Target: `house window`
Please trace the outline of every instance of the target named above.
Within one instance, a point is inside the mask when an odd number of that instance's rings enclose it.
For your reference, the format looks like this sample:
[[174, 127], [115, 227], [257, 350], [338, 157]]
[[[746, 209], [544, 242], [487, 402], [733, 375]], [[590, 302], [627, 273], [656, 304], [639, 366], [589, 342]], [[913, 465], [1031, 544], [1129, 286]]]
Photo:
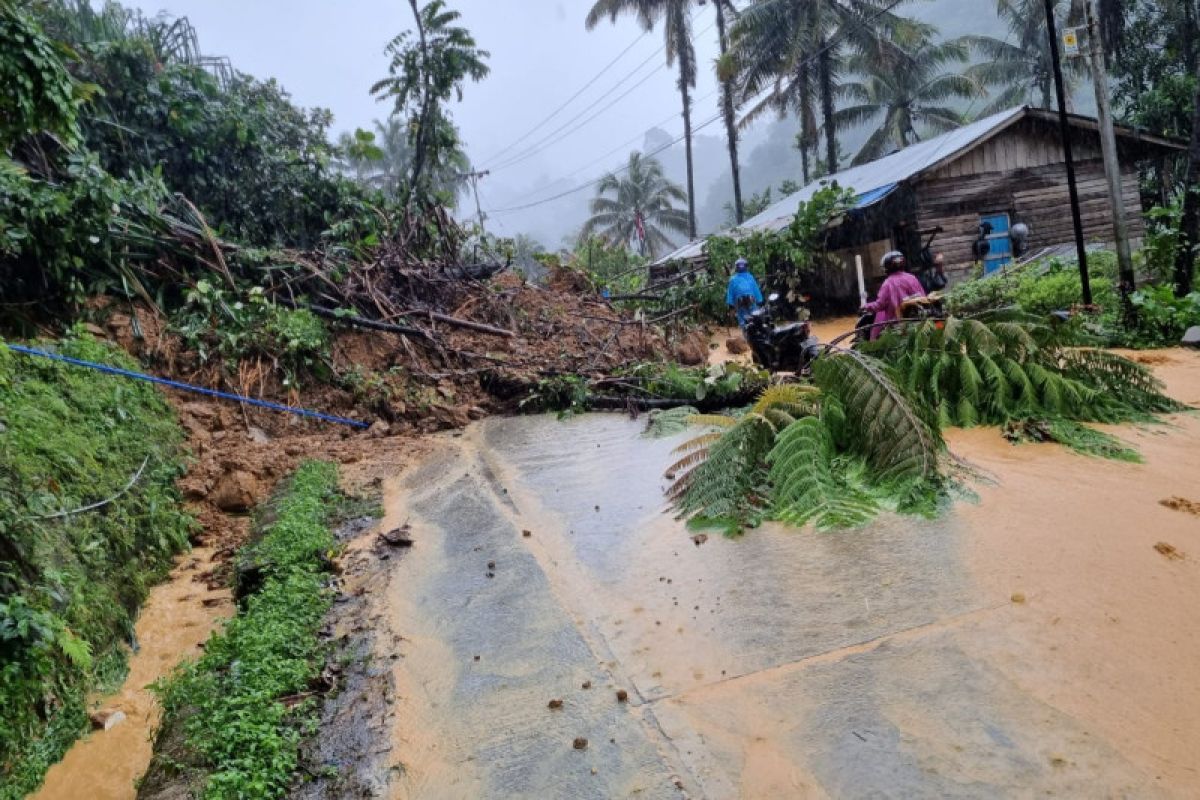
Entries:
[[1012, 263], [1013, 259], [1013, 249], [1010, 234], [1011, 227], [1009, 215], [1005, 213], [980, 215], [980, 221], [981, 227], [986, 224], [991, 226], [991, 232], [985, 236], [989, 246], [988, 252], [984, 259], [984, 274], [990, 274]]

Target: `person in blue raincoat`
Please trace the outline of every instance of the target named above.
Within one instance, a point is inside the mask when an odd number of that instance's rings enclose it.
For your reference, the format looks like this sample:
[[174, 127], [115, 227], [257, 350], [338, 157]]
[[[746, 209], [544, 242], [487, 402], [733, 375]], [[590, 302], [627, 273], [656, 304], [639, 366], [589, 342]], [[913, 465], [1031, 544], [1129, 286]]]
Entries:
[[726, 303], [736, 314], [739, 326], [744, 327], [750, 314], [763, 303], [763, 296], [760, 288], [753, 274], [749, 272], [748, 263], [744, 258], [739, 258], [735, 264], [735, 271], [729, 282], [726, 298]]

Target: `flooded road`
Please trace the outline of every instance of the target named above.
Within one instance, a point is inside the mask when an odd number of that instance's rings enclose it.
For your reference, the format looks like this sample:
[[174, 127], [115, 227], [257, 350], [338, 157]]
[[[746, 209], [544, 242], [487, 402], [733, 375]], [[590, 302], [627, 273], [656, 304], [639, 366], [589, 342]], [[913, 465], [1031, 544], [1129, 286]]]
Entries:
[[[1191, 675], [1200, 659], [1200, 517], [1158, 504], [1174, 494], [1200, 501], [1200, 420], [1180, 416], [1174, 428], [1119, 429], [1148, 458], [1145, 466], [1095, 461], [1049, 446], [1010, 447], [994, 429], [952, 433], [952, 449], [993, 480], [978, 487], [980, 504], [960, 506], [936, 521], [887, 517], [860, 531], [821, 534], [769, 525], [735, 541], [712, 535], [700, 545], [663, 510], [662, 471], [678, 441], [641, 439], [642, 424], [614, 415], [557, 420], [548, 417], [489, 420], [441, 441], [437, 454], [386, 489], [387, 524], [412, 523], [417, 545], [395, 568], [387, 599], [391, 625], [404, 636], [397, 663], [396, 797], [793, 797], [1196, 796], [1200, 791], [1200, 696]], [[1200, 355], [1175, 353], [1172, 393], [1184, 401], [1200, 402]], [[1172, 560], [1153, 548], [1160, 540], [1175, 544], [1186, 557]]]
[[29, 798], [33, 800], [131, 800], [137, 795], [136, 782], [144, 773], [152, 757], [152, 738], [161, 710], [148, 685], [168, 675], [181, 660], [196, 656], [220, 621], [231, 615], [234, 607], [228, 589], [208, 589], [194, 578], [213, 567], [213, 550], [200, 547], [180, 556], [168, 580], [152, 589], [134, 627], [139, 649], [129, 657], [129, 671], [121, 688], [114, 696], [95, 698], [88, 706], [124, 713], [125, 720], [107, 730], [97, 730], [74, 744], [63, 759], [48, 770], [43, 786]]

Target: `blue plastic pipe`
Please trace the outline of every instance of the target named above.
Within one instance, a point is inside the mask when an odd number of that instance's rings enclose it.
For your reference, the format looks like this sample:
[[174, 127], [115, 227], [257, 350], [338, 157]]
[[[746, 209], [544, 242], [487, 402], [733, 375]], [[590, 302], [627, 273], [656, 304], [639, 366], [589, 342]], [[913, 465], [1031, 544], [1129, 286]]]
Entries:
[[137, 372], [99, 363], [74, 358], [38, 349], [15, 344], [5, 343], [6, 347], [15, 352], [96, 370], [105, 373], [143, 381], [225, 400], [243, 403], [267, 409], [349, 426], [365, 430], [369, 425], [365, 422], [258, 399], [251, 398]]

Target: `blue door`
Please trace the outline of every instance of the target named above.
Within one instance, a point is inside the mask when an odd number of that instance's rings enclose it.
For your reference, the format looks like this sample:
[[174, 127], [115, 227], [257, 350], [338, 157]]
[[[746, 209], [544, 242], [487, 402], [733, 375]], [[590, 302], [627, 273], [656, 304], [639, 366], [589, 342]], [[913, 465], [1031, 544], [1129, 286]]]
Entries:
[[986, 222], [992, 226], [992, 232], [986, 237], [990, 246], [989, 251], [984, 261], [984, 274], [990, 274], [1012, 263], [1013, 257], [1013, 252], [1010, 234], [1010, 223], [1009, 214], [997, 214], [981, 215], [980, 220], [981, 225]]

